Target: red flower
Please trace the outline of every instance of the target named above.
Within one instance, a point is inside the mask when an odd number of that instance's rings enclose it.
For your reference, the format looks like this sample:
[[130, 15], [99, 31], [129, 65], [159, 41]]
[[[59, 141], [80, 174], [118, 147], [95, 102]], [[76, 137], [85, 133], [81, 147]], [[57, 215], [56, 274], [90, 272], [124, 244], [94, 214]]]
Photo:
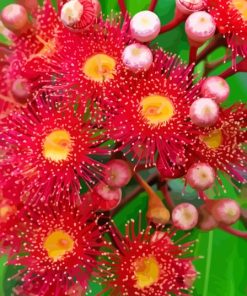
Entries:
[[9, 263], [19, 266], [20, 265], [24, 266], [22, 280], [24, 284], [23, 289], [28, 291], [30, 283], [38, 296], [64, 295], [76, 285], [80, 285], [82, 290], [87, 290], [88, 281], [93, 271], [97, 266], [96, 258], [100, 253], [99, 249], [102, 243], [100, 228], [96, 223], [92, 211], [92, 206], [86, 202], [80, 207], [74, 207], [70, 204], [66, 202], [59, 204], [59, 207], [39, 205], [32, 209], [26, 209], [20, 223], [14, 226], [16, 233], [16, 238], [21, 240], [21, 251], [23, 256], [16, 255]]
[[246, 172], [247, 155], [244, 146], [247, 140], [246, 127], [246, 121], [247, 111], [244, 104], [236, 104], [230, 108], [222, 110], [218, 121], [214, 127], [206, 128], [200, 130], [200, 134], [192, 147], [192, 153], [196, 155], [200, 160], [208, 164], [216, 170], [220, 170], [225, 172], [240, 182], [246, 182], [246, 178], [243, 173]]
[[135, 158], [139, 160], [144, 159], [147, 165], [155, 165], [157, 151], [164, 165], [168, 168], [175, 164], [179, 164], [180, 160], [184, 158], [184, 145], [191, 142], [191, 136], [194, 128], [189, 118], [189, 110], [192, 103], [196, 98], [199, 90], [199, 86], [192, 86], [192, 80], [191, 69], [182, 64], [176, 57], [167, 55], [157, 50], [154, 54], [154, 63], [148, 72], [136, 77], [136, 81], [133, 84], [126, 80], [120, 90], [115, 90], [116, 109], [110, 115], [107, 121], [109, 137], [120, 143], [120, 149], [123, 151], [132, 152]]
[[54, 103], [46, 102], [41, 97], [36, 101], [17, 112], [13, 113], [2, 121], [1, 125], [0, 142], [0, 149], [6, 153], [0, 164], [1, 170], [5, 165], [12, 164], [14, 169], [5, 177], [1, 181], [1, 183], [6, 183], [14, 176], [21, 175], [25, 184], [23, 192], [29, 193], [28, 198], [28, 202], [35, 202], [41, 199], [47, 201], [51, 195], [58, 199], [62, 192], [69, 198], [74, 197], [79, 197], [80, 185], [80, 181], [83, 180], [89, 185], [96, 179], [101, 170], [101, 164], [91, 158], [91, 154], [105, 154], [106, 150], [99, 147], [102, 137], [100, 132], [92, 128], [89, 122], [83, 119], [85, 109], [82, 105], [78, 105], [75, 112], [75, 105], [69, 105], [58, 107]]
[[[113, 236], [118, 249], [109, 246], [109, 250], [103, 254], [107, 258], [102, 274], [102, 281], [105, 288], [100, 295], [107, 291], [112, 295], [149, 295], [161, 296], [168, 295], [187, 295], [185, 291], [188, 290], [187, 279], [192, 258], [181, 258], [188, 248], [189, 244], [185, 245], [175, 245], [171, 240], [173, 235], [165, 232], [156, 232], [153, 236], [150, 232], [150, 227], [145, 230], [135, 235], [134, 231], [128, 232], [125, 237], [113, 232]], [[134, 221], [128, 225], [128, 229], [134, 229]]]
[[129, 77], [133, 75], [124, 67], [122, 60], [122, 53], [126, 45], [130, 43], [131, 39], [127, 32], [127, 22], [121, 27], [120, 20], [104, 21], [99, 19], [98, 23], [92, 26], [80, 34], [74, 34], [68, 31], [58, 36], [58, 41], [64, 44], [53, 58], [50, 64], [51, 70], [51, 76], [56, 77], [55, 82], [51, 87], [51, 82], [46, 81], [47, 85], [52, 91], [57, 90], [66, 92], [73, 88], [82, 99], [90, 97], [95, 98], [99, 101], [105, 100], [109, 106], [112, 102], [105, 97], [105, 89], [110, 92], [118, 88], [120, 81], [125, 79], [125, 75]]
[[29, 29], [25, 32], [19, 35], [16, 35], [10, 32], [8, 36], [11, 41], [11, 45], [5, 48], [1, 49], [0, 55], [1, 59], [1, 69], [2, 77], [0, 85], [0, 93], [4, 98], [5, 100], [16, 104], [15, 99], [17, 99], [13, 90], [14, 83], [19, 79], [31, 79], [33, 83], [31, 85], [31, 81], [27, 81], [30, 88], [27, 94], [21, 103], [25, 102], [25, 100], [32, 99], [32, 93], [41, 86], [35, 82], [36, 75], [35, 71], [31, 71], [31, 64], [34, 68], [37, 63], [42, 64], [44, 75], [45, 73], [44, 63], [41, 62], [43, 57], [50, 58], [54, 53], [59, 45], [56, 42], [55, 38], [56, 34], [64, 29], [64, 27], [60, 21], [58, 15], [51, 4], [49, 0], [46, 0], [43, 6], [38, 9], [33, 15], [33, 21]]
[[236, 56], [240, 55], [244, 57], [247, 55], [247, 5], [245, 0], [208, 0], [208, 9], [210, 13], [214, 18], [219, 32], [225, 36], [227, 40], [228, 45], [232, 48], [234, 61]]

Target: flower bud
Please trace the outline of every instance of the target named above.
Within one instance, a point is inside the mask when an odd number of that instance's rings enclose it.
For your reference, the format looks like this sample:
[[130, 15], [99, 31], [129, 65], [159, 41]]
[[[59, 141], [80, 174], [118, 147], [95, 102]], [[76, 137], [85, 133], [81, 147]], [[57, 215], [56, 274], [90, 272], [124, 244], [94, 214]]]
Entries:
[[208, 164], [206, 163], [202, 163], [198, 162], [200, 163], [193, 164], [189, 169], [186, 175], [186, 180], [189, 185], [193, 188], [198, 191], [202, 191], [206, 190], [211, 187], [214, 183], [215, 179], [215, 173], [214, 169]]
[[199, 222], [197, 226], [202, 230], [209, 231], [216, 228], [218, 225], [218, 223], [210, 213], [205, 204], [198, 209], [199, 213]]
[[110, 161], [106, 164], [105, 175], [105, 181], [109, 186], [114, 187], [123, 187], [128, 184], [130, 180], [132, 177], [132, 172], [130, 168], [130, 167], [126, 161], [119, 159], [115, 159]]
[[94, 191], [98, 196], [98, 206], [100, 210], [104, 211], [108, 211], [113, 209], [117, 207], [121, 201], [122, 197], [122, 192], [120, 188], [112, 188], [103, 182], [101, 182], [94, 187]]
[[208, 13], [204, 11], [198, 11], [200, 12], [195, 12], [190, 15], [187, 19], [185, 25], [185, 30], [188, 38], [191, 45], [197, 47], [201, 46], [203, 44], [215, 34], [216, 26], [213, 17]]
[[17, 0], [17, 3], [23, 6], [28, 10], [26, 11], [34, 12], [35, 12], [35, 11], [38, 7], [38, 1], [36, 0]]
[[229, 225], [234, 224], [240, 217], [241, 212], [239, 204], [235, 201], [231, 199], [225, 198], [223, 199], [217, 200], [217, 202], [212, 206], [211, 213], [215, 219], [216, 221]]
[[96, 10], [95, 6], [92, 2], [91, 0], [70, 0], [64, 4], [61, 10], [61, 14], [60, 16], [62, 21], [64, 25], [72, 29], [79, 30], [85, 29], [87, 27], [93, 23], [93, 22], [96, 18]]
[[192, 229], [197, 225], [198, 221], [198, 212], [195, 206], [189, 203], [181, 203], [174, 208], [172, 212], [172, 220], [175, 227], [182, 230], [188, 230]]
[[11, 91], [13, 95], [17, 102], [22, 103], [26, 103], [28, 98], [30, 95], [30, 88], [28, 83], [26, 79], [22, 78], [18, 78], [13, 82], [12, 86]]
[[228, 98], [230, 91], [230, 89], [228, 83], [222, 78], [218, 76], [211, 76], [213, 77], [209, 77], [203, 82], [201, 90], [202, 97], [203, 96], [207, 98], [211, 98], [215, 100], [218, 104], [223, 102]]
[[95, 15], [98, 16], [100, 15], [101, 11], [101, 5], [99, 1], [100, 0], [92, 0], [92, 3], [95, 11]]
[[28, 15], [26, 9], [22, 6], [18, 4], [10, 4], [3, 9], [1, 13], [1, 18], [2, 22], [6, 28], [16, 33], [19, 33], [26, 29], [26, 28], [28, 24]]
[[149, 69], [152, 64], [153, 60], [153, 56], [151, 51], [147, 46], [140, 44], [135, 43], [137, 44], [132, 44], [126, 47], [123, 52], [122, 58], [123, 62], [128, 69], [134, 72], [143, 71], [145, 71]]
[[157, 37], [160, 31], [161, 25], [159, 17], [153, 12], [149, 11], [142, 11], [138, 13], [132, 18], [132, 19], [130, 23], [130, 29], [132, 37], [141, 42], [147, 42], [151, 41]]
[[203, 10], [205, 6], [205, 1], [203, 0], [176, 0], [176, 8], [181, 12], [184, 14], [188, 14], [187, 15], [197, 11]]
[[213, 99], [207, 98], [200, 98], [193, 102], [193, 103], [190, 108], [190, 117], [193, 123], [198, 126], [201, 127], [207, 127], [212, 126], [217, 122], [219, 115], [219, 108], [217, 104]]

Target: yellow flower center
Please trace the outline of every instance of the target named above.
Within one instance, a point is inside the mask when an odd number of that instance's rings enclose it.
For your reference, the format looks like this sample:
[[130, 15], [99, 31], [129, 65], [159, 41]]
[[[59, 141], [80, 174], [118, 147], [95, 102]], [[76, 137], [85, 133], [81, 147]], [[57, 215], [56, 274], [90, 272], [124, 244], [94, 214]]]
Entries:
[[232, 3], [233, 7], [237, 9], [241, 15], [244, 21], [247, 21], [247, 1], [245, 0], [232, 0]]
[[223, 136], [221, 130], [217, 129], [218, 130], [215, 130], [208, 135], [204, 136], [200, 136], [201, 141], [205, 143], [208, 148], [213, 149], [217, 149], [222, 144], [223, 140]]
[[92, 56], [87, 59], [83, 67], [83, 72], [87, 77], [89, 79], [96, 82], [100, 82], [101, 83], [109, 80], [114, 78], [114, 74], [116, 73], [116, 63], [115, 59], [108, 55], [101, 53], [102, 54], [97, 54]]
[[46, 136], [46, 137], [43, 144], [43, 154], [45, 158], [55, 162], [63, 161], [67, 159], [71, 150], [72, 143], [70, 135], [66, 130], [55, 130]]
[[166, 97], [158, 95], [149, 95], [151, 96], [144, 97], [141, 101], [140, 106], [141, 104], [141, 111], [144, 118], [151, 124], [158, 125], [156, 124], [164, 123], [171, 119], [174, 114], [174, 107], [170, 99]]
[[62, 259], [63, 256], [69, 252], [73, 250], [74, 245], [74, 241], [70, 235], [66, 232], [62, 230], [56, 230], [49, 234], [46, 238], [44, 242], [44, 248], [47, 252], [49, 257], [53, 260], [56, 261]]
[[137, 288], [142, 289], [147, 288], [159, 281], [160, 272], [160, 268], [159, 264], [154, 256], [149, 256], [151, 257], [144, 257], [139, 259], [135, 261], [134, 266], [134, 271], [136, 282], [136, 284]]
[[15, 206], [7, 205], [9, 204], [5, 204], [1, 206], [0, 204], [0, 220], [5, 220], [12, 214], [16, 211], [16, 207]]

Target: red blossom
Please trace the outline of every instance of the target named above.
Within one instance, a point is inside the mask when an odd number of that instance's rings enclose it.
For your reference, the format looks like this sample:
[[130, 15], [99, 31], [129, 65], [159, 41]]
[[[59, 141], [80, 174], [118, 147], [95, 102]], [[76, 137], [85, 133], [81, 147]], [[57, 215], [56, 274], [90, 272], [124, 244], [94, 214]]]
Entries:
[[117, 249], [110, 245], [109, 250], [104, 253], [105, 263], [102, 269], [102, 281], [105, 288], [99, 295], [103, 295], [104, 292], [109, 291], [111, 296], [122, 295], [149, 295], [161, 296], [168, 295], [188, 295], [186, 281], [188, 274], [188, 270], [191, 265], [192, 258], [181, 258], [187, 251], [190, 243], [183, 245], [177, 245], [173, 243], [171, 239], [174, 235], [168, 232], [158, 232], [152, 235], [149, 227], [145, 230], [140, 232], [136, 235], [134, 232], [134, 222], [132, 221], [127, 226], [127, 230], [126, 237], [112, 229], [114, 241]]
[[19, 256], [16, 252], [14, 257], [10, 259], [9, 264], [26, 266], [21, 272], [23, 285], [16, 291], [34, 292], [34, 295], [45, 296], [79, 295], [71, 293], [77, 285], [81, 287], [81, 291], [87, 290], [88, 281], [92, 273], [98, 264], [95, 258], [100, 254], [99, 250], [102, 244], [101, 230], [95, 221], [92, 205], [84, 201], [83, 206], [75, 207], [67, 202], [60, 203], [58, 207], [47, 205], [39, 204], [34, 208], [30, 209], [26, 208], [19, 223], [14, 226], [15, 232], [14, 240], [21, 240], [21, 253], [25, 255]]
[[105, 149], [98, 147], [102, 140], [102, 133], [93, 128], [89, 122], [84, 119], [85, 107], [81, 104], [76, 106], [76, 110], [74, 104], [68, 105], [56, 106], [56, 104], [46, 101], [40, 96], [36, 101], [19, 111], [14, 112], [2, 121], [1, 125], [0, 142], [0, 149], [6, 153], [0, 162], [1, 170], [4, 166], [12, 164], [12, 169], [6, 177], [1, 179], [1, 184], [5, 184], [14, 176], [20, 176], [25, 183], [23, 191], [28, 193], [28, 201], [32, 203], [36, 202], [41, 198], [47, 201], [51, 195], [55, 196], [55, 203], [59, 197], [62, 192], [69, 198], [79, 197], [80, 185], [81, 179], [89, 185], [94, 182], [101, 171], [101, 164], [90, 157], [99, 153], [101, 155], [108, 153]]
[[[192, 135], [195, 129], [189, 118], [189, 110], [191, 105], [197, 97], [199, 90], [199, 84], [192, 87], [192, 81], [191, 68], [181, 63], [176, 57], [167, 55], [159, 50], [154, 52], [154, 63], [148, 72], [137, 75], [135, 82], [123, 81], [121, 89], [115, 89], [115, 109], [109, 116], [106, 123], [108, 130], [109, 137], [119, 142], [119, 149], [127, 153], [131, 152], [137, 161], [143, 160], [147, 165], [155, 165], [157, 152], [165, 167], [169, 170], [171, 166], [178, 164], [180, 159], [185, 158], [185, 153], [184, 146], [192, 141]], [[181, 166], [185, 165], [181, 162]]]
[[233, 53], [233, 59], [235, 64], [235, 59], [238, 54], [244, 57], [247, 55], [247, 14], [246, 9], [244, 5], [246, 5], [244, 0], [242, 7], [240, 1], [232, 0], [208, 0], [208, 9], [211, 15], [213, 16], [219, 31], [222, 34], [226, 37], [228, 45], [232, 49]]

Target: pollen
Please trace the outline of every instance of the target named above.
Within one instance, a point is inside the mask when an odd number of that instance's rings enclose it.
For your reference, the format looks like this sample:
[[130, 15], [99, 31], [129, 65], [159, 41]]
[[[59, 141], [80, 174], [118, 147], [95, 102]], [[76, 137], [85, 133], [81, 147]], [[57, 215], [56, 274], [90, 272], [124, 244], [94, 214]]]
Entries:
[[151, 96], [144, 97], [141, 101], [140, 106], [141, 104], [141, 111], [144, 118], [151, 124], [156, 125], [160, 124], [165, 123], [170, 120], [173, 116], [175, 112], [173, 104], [169, 98], [163, 96], [157, 95], [149, 95]]
[[116, 63], [115, 59], [108, 55], [102, 53], [91, 56], [87, 59], [83, 67], [83, 72], [87, 78], [93, 81], [102, 83], [103, 82], [113, 79], [115, 74], [116, 74]]
[[69, 133], [65, 130], [57, 130], [53, 131], [49, 134], [46, 137], [43, 144], [43, 156], [47, 159], [56, 162], [64, 161], [67, 160], [72, 148], [72, 141]]
[[247, 21], [247, 1], [245, 0], [232, 0], [232, 3], [233, 7], [237, 9], [241, 15], [244, 21]]
[[218, 130], [215, 130], [208, 135], [204, 136], [200, 136], [201, 141], [206, 144], [207, 147], [211, 149], [216, 149], [220, 147], [223, 142], [223, 137], [222, 133], [220, 129], [216, 129]]
[[147, 288], [158, 282], [160, 275], [160, 268], [159, 264], [154, 256], [149, 256], [151, 257], [144, 257], [136, 260], [134, 264], [134, 275], [135, 273], [136, 284], [137, 288], [142, 289]]
[[54, 261], [60, 260], [65, 256], [63, 255], [67, 254], [73, 250], [74, 245], [74, 241], [70, 235], [66, 232], [62, 230], [58, 230], [51, 232], [46, 238], [44, 242], [44, 248], [47, 252], [49, 257]]

